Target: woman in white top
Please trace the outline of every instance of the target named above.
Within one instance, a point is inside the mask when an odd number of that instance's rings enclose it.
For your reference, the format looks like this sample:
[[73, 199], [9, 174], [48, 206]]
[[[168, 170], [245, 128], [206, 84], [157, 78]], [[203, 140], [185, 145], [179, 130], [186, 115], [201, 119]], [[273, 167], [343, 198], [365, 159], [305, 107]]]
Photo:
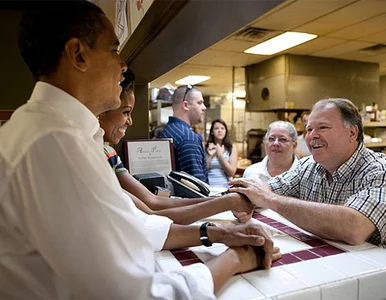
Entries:
[[236, 146], [232, 145], [231, 138], [228, 134], [227, 124], [222, 119], [217, 119], [212, 122], [208, 139], [205, 147], [207, 159], [207, 163], [209, 183], [211, 187], [228, 187], [228, 180], [235, 175], [237, 167], [237, 157], [238, 155]]
[[259, 178], [262, 180], [267, 181], [272, 177], [279, 175], [284, 172], [295, 168], [298, 163], [298, 159], [295, 154], [295, 151], [297, 147], [297, 132], [294, 126], [290, 122], [282, 121], [275, 121], [269, 125], [267, 132], [264, 138], [265, 151], [267, 155], [263, 160], [248, 167], [245, 171], [243, 175], [244, 178]]

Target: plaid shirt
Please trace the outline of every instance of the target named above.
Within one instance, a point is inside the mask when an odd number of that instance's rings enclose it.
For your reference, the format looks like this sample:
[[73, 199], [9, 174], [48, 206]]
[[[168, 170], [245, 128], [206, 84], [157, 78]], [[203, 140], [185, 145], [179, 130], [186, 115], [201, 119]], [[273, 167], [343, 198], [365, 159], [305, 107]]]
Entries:
[[344, 205], [360, 212], [367, 217], [373, 222], [377, 229], [367, 242], [386, 247], [386, 155], [368, 149], [361, 143], [352, 156], [333, 173], [331, 185], [329, 184], [326, 175], [327, 171], [320, 165], [313, 160], [312, 155], [301, 160], [298, 166], [295, 170], [286, 172], [270, 180], [269, 185], [274, 193], [322, 203]]

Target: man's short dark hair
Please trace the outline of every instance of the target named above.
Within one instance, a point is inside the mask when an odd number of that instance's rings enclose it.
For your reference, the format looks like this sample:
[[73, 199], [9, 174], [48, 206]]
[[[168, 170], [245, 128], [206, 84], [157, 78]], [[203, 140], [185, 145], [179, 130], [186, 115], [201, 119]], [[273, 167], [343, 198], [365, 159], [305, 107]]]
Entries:
[[87, 44], [90, 48], [94, 48], [98, 38], [105, 28], [104, 27], [101, 16], [104, 15], [103, 11], [93, 3], [83, 0], [73, 1], [31, 1], [30, 6], [20, 22], [19, 29], [19, 50], [36, 81], [43, 75], [49, 75], [56, 71], [61, 56], [67, 41], [74, 37]]

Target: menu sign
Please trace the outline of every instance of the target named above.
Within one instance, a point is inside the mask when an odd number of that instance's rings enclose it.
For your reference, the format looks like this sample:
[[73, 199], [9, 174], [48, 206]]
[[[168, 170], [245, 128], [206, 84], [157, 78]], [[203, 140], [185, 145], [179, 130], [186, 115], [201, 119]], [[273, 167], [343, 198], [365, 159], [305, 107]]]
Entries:
[[131, 174], [154, 173], [169, 174], [174, 168], [174, 155], [172, 143], [170, 139], [149, 139], [145, 140], [129, 140], [125, 141], [126, 160], [128, 169]]

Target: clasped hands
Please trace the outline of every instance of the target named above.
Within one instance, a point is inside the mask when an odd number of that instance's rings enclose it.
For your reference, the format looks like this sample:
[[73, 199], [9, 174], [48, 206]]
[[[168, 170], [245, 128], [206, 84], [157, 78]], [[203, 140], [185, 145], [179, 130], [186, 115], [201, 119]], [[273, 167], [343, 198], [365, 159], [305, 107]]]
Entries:
[[[279, 247], [274, 247], [273, 242], [261, 226], [257, 224], [241, 224], [243, 225], [226, 226], [222, 227], [218, 237], [213, 237], [213, 242], [221, 242], [235, 250], [239, 255], [241, 260], [246, 259], [244, 260], [250, 261], [256, 259], [255, 263], [252, 267], [252, 269], [257, 267], [261, 266], [268, 270], [271, 267], [272, 261], [279, 259], [281, 255]], [[251, 269], [252, 265], [246, 266], [244, 271]], [[210, 237], [211, 241], [212, 237]]]
[[221, 157], [224, 153], [224, 145], [217, 144], [211, 143], [209, 143], [208, 146], [207, 150], [209, 155], [212, 157], [215, 155], [218, 157]]
[[269, 208], [269, 201], [271, 197], [272, 193], [268, 184], [260, 179], [256, 179], [236, 178], [229, 181], [230, 188], [228, 189], [228, 193], [236, 193], [240, 195], [244, 196], [240, 203], [236, 208], [232, 209], [233, 215], [240, 221], [238, 222], [244, 223], [250, 220], [252, 216], [254, 207], [258, 207]]
[[266, 208], [270, 208], [270, 200], [272, 197], [272, 192], [269, 185], [265, 182], [259, 179], [236, 178], [229, 181], [230, 189], [229, 187], [228, 192], [234, 192], [239, 193], [243, 195], [252, 202], [251, 203], [257, 207]]

